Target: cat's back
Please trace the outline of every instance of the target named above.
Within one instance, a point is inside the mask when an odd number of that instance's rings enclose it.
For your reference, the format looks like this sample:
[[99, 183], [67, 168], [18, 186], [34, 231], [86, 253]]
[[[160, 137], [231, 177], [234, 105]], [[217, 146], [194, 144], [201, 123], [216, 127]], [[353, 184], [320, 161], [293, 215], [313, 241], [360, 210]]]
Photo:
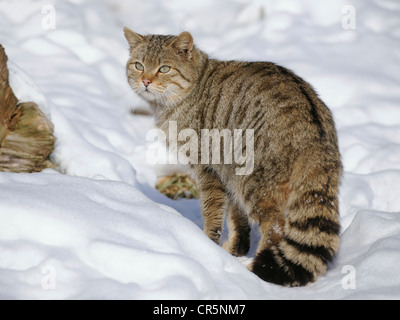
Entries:
[[194, 99], [196, 104], [200, 105], [200, 124], [203, 128], [232, 129], [254, 129], [256, 135], [275, 134], [281, 143], [285, 141], [285, 136], [291, 139], [294, 135], [298, 135], [298, 139], [312, 143], [316, 141], [329, 141], [336, 143], [336, 134], [331, 113], [309, 84], [290, 70], [270, 62], [256, 62], [222, 61], [212, 59], [207, 62], [197, 88], [197, 93]]

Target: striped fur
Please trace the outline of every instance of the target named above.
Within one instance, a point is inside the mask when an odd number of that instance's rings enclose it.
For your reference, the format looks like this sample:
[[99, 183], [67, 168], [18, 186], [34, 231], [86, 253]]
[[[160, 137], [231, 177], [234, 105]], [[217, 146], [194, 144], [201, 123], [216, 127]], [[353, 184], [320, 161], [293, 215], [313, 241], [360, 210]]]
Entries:
[[[290, 286], [297, 286], [309, 284], [326, 272], [327, 266], [338, 251], [340, 227], [338, 209], [338, 194], [342, 168], [335, 127], [331, 113], [309, 84], [289, 70], [269, 62], [222, 61], [211, 58], [194, 46], [192, 36], [187, 31], [177, 36], [141, 36], [126, 28], [125, 35], [130, 45], [130, 58], [127, 64], [128, 81], [134, 90], [154, 107], [156, 118], [156, 125], [167, 133], [169, 121], [177, 121], [178, 129], [192, 128], [200, 135], [200, 129], [254, 129], [255, 154], [253, 173], [243, 176], [235, 175], [236, 164], [192, 164], [191, 166], [199, 184], [205, 233], [215, 242], [219, 244], [225, 211], [228, 217], [229, 240], [222, 246], [236, 256], [245, 255], [249, 248], [249, 218], [258, 223], [261, 237], [256, 256], [250, 268], [261, 278], [272, 283]], [[165, 74], [158, 71], [162, 65], [170, 66], [172, 70]], [[143, 72], [135, 68], [136, 61], [144, 66]], [[143, 84], [145, 78], [152, 83], [146, 88]]]

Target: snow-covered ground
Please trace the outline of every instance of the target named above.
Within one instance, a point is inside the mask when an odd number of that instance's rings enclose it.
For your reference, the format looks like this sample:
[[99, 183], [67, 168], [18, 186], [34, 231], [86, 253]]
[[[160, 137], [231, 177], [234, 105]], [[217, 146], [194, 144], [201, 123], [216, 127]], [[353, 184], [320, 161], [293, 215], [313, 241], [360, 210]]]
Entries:
[[[16, 174], [0, 173], [0, 299], [307, 299], [400, 298], [400, 41], [400, 3], [396, 0], [220, 0], [172, 1], [106, 0], [1, 0], [0, 5], [0, 41], [9, 57], [11, 84], [20, 100], [35, 100], [54, 122], [57, 144], [53, 157], [61, 171], [48, 170], [35, 174]], [[184, 30], [192, 32], [198, 46], [215, 57], [225, 59], [268, 60], [289, 67], [312, 84], [332, 110], [336, 121], [345, 170], [340, 197], [342, 232], [341, 251], [326, 275], [314, 284], [303, 288], [283, 288], [263, 282], [245, 268], [240, 260], [231, 256], [203, 235], [199, 202], [195, 200], [172, 201], [158, 193], [153, 187], [158, 174], [176, 169], [153, 166], [146, 161], [146, 134], [153, 126], [151, 118], [131, 115], [131, 108], [147, 107], [127, 86], [124, 69], [129, 50], [121, 31], [125, 25], [140, 33], [177, 34]], [[253, 232], [253, 242], [257, 241], [257, 232]]]

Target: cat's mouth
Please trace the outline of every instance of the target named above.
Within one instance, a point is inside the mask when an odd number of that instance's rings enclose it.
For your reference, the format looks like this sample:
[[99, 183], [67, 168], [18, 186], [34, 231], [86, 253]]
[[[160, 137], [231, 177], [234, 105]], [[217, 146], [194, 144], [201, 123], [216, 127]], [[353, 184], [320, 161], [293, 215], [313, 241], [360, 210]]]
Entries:
[[154, 95], [155, 97], [155, 93], [152, 91], [147, 87], [143, 89], [142, 92], [146, 94]]
[[143, 98], [150, 100], [155, 100], [157, 96], [155, 92], [154, 92], [150, 89], [147, 87], [143, 89], [142, 89], [140, 93], [141, 94]]
[[150, 102], [153, 102], [159, 99], [162, 94], [162, 93], [159, 88], [150, 86], [135, 86], [136, 92], [136, 93], [144, 99]]

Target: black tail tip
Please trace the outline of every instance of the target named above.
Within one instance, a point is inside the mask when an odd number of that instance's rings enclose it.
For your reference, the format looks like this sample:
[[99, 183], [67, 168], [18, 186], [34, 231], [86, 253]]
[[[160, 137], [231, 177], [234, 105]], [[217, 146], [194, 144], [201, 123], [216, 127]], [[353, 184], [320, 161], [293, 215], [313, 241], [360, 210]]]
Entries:
[[280, 253], [279, 249], [275, 247], [275, 250], [269, 248], [262, 251], [257, 254], [252, 264], [251, 270], [264, 281], [279, 285], [292, 287], [297, 286], [304, 286], [310, 283], [314, 282], [315, 278], [313, 274], [301, 266], [287, 259]]

